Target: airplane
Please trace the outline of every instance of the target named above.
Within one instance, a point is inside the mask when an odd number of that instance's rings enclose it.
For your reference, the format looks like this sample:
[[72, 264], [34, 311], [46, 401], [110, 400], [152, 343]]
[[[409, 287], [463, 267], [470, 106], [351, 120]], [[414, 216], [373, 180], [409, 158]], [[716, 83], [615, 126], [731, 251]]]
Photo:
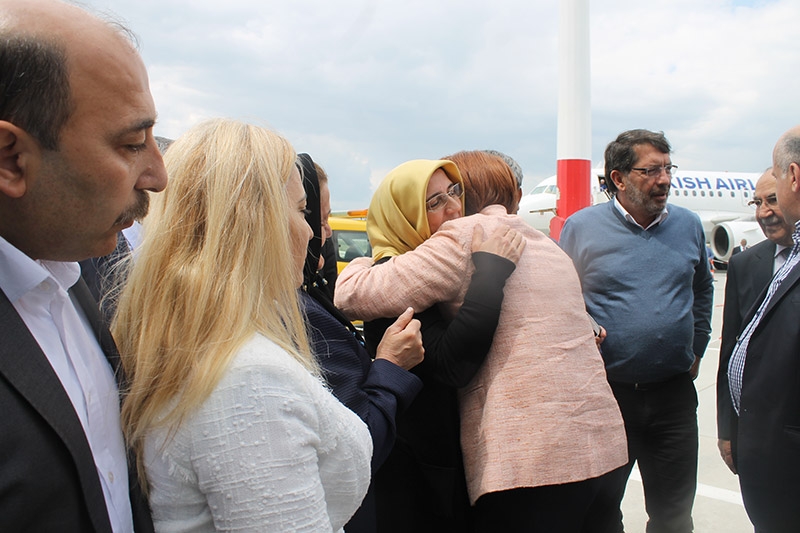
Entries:
[[[766, 238], [755, 220], [755, 210], [749, 205], [760, 173], [705, 171], [684, 171], [676, 169], [672, 177], [669, 203], [690, 209], [700, 217], [707, 242], [711, 247], [716, 261], [726, 263], [735, 247], [744, 238], [750, 247]], [[542, 181], [530, 192], [522, 197], [518, 213], [528, 224], [549, 235], [550, 219], [556, 214], [556, 200], [559, 194], [556, 175]], [[592, 168], [591, 195], [593, 204], [608, 201], [611, 197], [606, 188], [603, 168]]]

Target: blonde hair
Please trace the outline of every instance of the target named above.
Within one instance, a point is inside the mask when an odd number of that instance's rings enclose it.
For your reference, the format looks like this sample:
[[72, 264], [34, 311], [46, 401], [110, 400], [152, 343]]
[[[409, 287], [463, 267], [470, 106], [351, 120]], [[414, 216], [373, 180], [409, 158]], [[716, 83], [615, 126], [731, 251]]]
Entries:
[[128, 382], [122, 406], [122, 423], [129, 444], [136, 453], [140, 478], [146, 486], [142, 462], [143, 438], [152, 427], [166, 426], [174, 433], [185, 416], [202, 403], [217, 385], [238, 348], [257, 332], [279, 344], [312, 373], [319, 373], [312, 357], [298, 299], [297, 278], [290, 241], [289, 209], [286, 185], [295, 167], [295, 152], [287, 140], [266, 129], [226, 119], [216, 119], [198, 125], [174, 142], [164, 158], [170, 181], [165, 193], [154, 196], [151, 212], [144, 225], [145, 234], [120, 300], [113, 327]]

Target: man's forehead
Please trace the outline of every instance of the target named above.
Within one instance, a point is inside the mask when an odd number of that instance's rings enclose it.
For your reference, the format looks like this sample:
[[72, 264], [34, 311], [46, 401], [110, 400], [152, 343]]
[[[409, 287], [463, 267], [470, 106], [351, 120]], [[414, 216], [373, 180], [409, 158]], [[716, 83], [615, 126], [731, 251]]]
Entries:
[[668, 153], [662, 152], [655, 146], [647, 142], [634, 145], [634, 151], [639, 159], [646, 157], [660, 160], [664, 158], [669, 158], [670, 154]]
[[79, 123], [87, 119], [91, 122], [101, 114], [114, 117], [112, 130], [107, 134], [119, 137], [151, 128], [155, 120], [155, 108], [150, 89], [146, 69], [138, 53], [124, 37], [113, 33], [99, 36], [94, 41], [104, 43], [100, 47], [84, 46], [75, 47], [72, 54], [68, 56], [70, 87], [74, 106], [71, 122]]
[[776, 193], [776, 178], [771, 174], [764, 174], [758, 181], [755, 188], [754, 193], [754, 197], [762, 197], [771, 195]]

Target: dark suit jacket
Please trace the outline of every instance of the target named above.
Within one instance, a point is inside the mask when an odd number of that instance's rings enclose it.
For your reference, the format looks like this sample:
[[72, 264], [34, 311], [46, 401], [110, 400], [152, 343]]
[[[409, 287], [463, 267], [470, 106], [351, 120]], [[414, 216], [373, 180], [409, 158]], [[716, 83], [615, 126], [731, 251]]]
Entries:
[[[88, 442], [68, 396], [46, 357], [5, 294], [0, 290], [0, 405], [2, 409], [0, 420], [0, 531], [27, 532], [112, 532], [100, 482]], [[119, 357], [109, 331], [102, 323], [96, 304], [82, 280], [71, 289], [97, 334], [100, 345], [115, 370], [119, 369]], [[135, 470], [129, 470], [134, 525], [137, 532], [153, 532], [153, 526], [148, 507], [136, 480]]]
[[[800, 418], [800, 265], [784, 280], [766, 308], [764, 316], [750, 339], [744, 370], [739, 418], [733, 418], [732, 445], [734, 460], [737, 464], [745, 507], [757, 530], [796, 532], [800, 524]], [[748, 323], [756, 310], [752, 307], [743, 323]], [[763, 292], [756, 302], [763, 302]]]
[[718, 435], [720, 439], [731, 440], [731, 417], [735, 415], [732, 404], [728, 382], [728, 365], [739, 334], [746, 324], [743, 319], [760, 294], [770, 282], [773, 274], [774, 256], [776, 246], [771, 240], [766, 240], [731, 258], [729, 263], [726, 278], [722, 336], [719, 359], [719, 366], [717, 380], [717, 415]]

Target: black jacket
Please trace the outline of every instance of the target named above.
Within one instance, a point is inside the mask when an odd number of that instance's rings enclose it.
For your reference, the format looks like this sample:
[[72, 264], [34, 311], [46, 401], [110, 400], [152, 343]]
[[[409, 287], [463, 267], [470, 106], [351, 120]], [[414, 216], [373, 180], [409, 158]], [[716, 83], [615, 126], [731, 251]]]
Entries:
[[[101, 484], [90, 448], [79, 419], [65, 391], [45, 355], [4, 293], [0, 292], [0, 404], [2, 411], [0, 418], [0, 456], [2, 460], [0, 471], [0, 531], [27, 532], [58, 532], [62, 531], [112, 533]], [[97, 334], [99, 343], [120, 380], [119, 356], [108, 329], [104, 326], [96, 305], [82, 279], [71, 289]], [[148, 506], [140, 491], [135, 469], [129, 469], [131, 502], [136, 532], [153, 532], [153, 526]]]

